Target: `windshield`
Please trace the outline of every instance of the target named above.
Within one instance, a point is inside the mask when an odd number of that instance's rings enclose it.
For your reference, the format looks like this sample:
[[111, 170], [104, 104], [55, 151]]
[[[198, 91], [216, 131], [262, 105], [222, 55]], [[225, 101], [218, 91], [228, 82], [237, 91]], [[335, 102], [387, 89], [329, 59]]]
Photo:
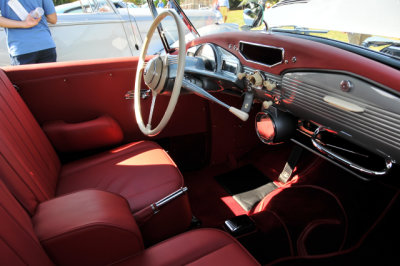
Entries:
[[[271, 0], [244, 0], [234, 1], [223, 0], [195, 1], [184, 1], [180, 6], [187, 15], [201, 36], [229, 31], [254, 30], [267, 30], [271, 32], [284, 32], [294, 34], [316, 36], [341, 42], [359, 46], [382, 53], [400, 61], [400, 21], [399, 17], [400, 11], [400, 0], [283, 0], [279, 1]], [[260, 20], [264, 22], [261, 26], [253, 27], [245, 26], [244, 16], [249, 9], [249, 4], [259, 4], [263, 9]], [[168, 41], [173, 48], [176, 39], [176, 34], [167, 34], [170, 36]], [[187, 40], [194, 38], [192, 34], [187, 34]], [[227, 4], [228, 8], [224, 9]]]

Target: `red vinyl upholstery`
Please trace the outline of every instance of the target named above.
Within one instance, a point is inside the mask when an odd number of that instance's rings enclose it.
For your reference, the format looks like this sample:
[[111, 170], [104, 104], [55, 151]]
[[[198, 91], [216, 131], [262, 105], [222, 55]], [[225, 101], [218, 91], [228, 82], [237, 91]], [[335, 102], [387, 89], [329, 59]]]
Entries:
[[[104, 192], [94, 190], [75, 193], [39, 204], [33, 227], [31, 219], [9, 192], [0, 180], [0, 261], [2, 265], [25, 265], [42, 266], [51, 265], [55, 262], [59, 265], [103, 265], [110, 264], [119, 265], [181, 265], [185, 264], [198, 265], [258, 265], [257, 261], [234, 239], [226, 233], [213, 229], [202, 229], [189, 232], [167, 240], [146, 250], [138, 252], [130, 243], [137, 240], [134, 220], [125, 201], [120, 197]], [[101, 230], [101, 226], [119, 228], [124, 231], [125, 236], [115, 231], [109, 234], [91, 234], [90, 225], [97, 230]], [[48, 250], [57, 260], [51, 261], [38, 240], [37, 233]], [[97, 204], [91, 204], [87, 200], [92, 197], [96, 197], [100, 199]], [[86, 251], [91, 250], [94, 244], [99, 251], [95, 254]], [[113, 261], [114, 256], [126, 256], [124, 258]], [[75, 204], [80, 204], [82, 209], [76, 208]], [[114, 248], [109, 245], [114, 244], [120, 241]], [[109, 248], [102, 253], [101, 248]], [[80, 228], [79, 224], [86, 224]], [[77, 261], [72, 259], [81, 259]]]
[[232, 237], [228, 234], [219, 230], [213, 229], [198, 229], [180, 235], [149, 248], [141, 253], [117, 265], [147, 265], [151, 266], [162, 265], [214, 265], [259, 265], [257, 261]]
[[0, 173], [1, 177], [12, 192], [29, 212], [33, 214], [38, 203], [55, 197], [55, 191], [61, 166], [60, 162], [53, 148], [29, 110], [4, 73], [0, 70], [0, 137], [1, 141], [0, 152]]
[[[67, 164], [62, 167], [56, 194], [60, 195], [78, 190], [92, 188], [108, 191], [124, 196], [128, 201], [135, 218], [140, 219], [135, 214], [139, 211], [184, 186], [184, 181], [176, 165], [161, 147], [153, 142], [144, 141], [126, 145], [117, 149], [86, 159]], [[189, 226], [192, 217], [187, 195], [184, 195], [168, 204], [148, 221], [136, 220], [141, 228], [146, 244], [151, 244], [160, 240], [181, 232]]]
[[[133, 213], [161, 199], [175, 191], [184, 185], [182, 175], [175, 164], [163, 149], [153, 142], [137, 142], [97, 156], [65, 165], [61, 165], [57, 156], [49, 141], [25, 104], [14, 88], [5, 74], [1, 70], [0, 75], [0, 138], [2, 142], [0, 149], [0, 177], [23, 206], [33, 216], [39, 203], [49, 200], [56, 196], [81, 190], [91, 188], [113, 192], [121, 195], [127, 199]], [[191, 215], [187, 197], [185, 196], [175, 201], [173, 211], [169, 208], [164, 208], [148, 221], [137, 221], [143, 228], [143, 235], [148, 244], [183, 231], [190, 225]]]
[[41, 246], [34, 232], [32, 223], [30, 218], [27, 214], [9, 192], [5, 186], [0, 180], [0, 261], [0, 265], [25, 265], [40, 266], [53, 265]]
[[37, 211], [33, 217], [34, 230], [41, 243], [54, 262], [58, 265], [103, 265], [108, 264], [134, 254], [141, 252], [144, 248], [140, 231], [130, 212], [129, 206], [124, 198], [112, 193], [96, 190], [83, 190], [52, 199], [38, 205]]
[[[67, 164], [62, 167], [58, 184], [57, 195], [68, 193], [81, 189], [94, 188], [108, 191], [119, 194], [127, 198], [133, 212], [137, 211], [166, 196], [184, 185], [183, 179], [175, 164], [160, 146], [152, 142], [143, 141], [129, 144], [114, 150], [92, 157]], [[136, 183], [134, 188], [128, 185], [130, 182]], [[152, 193], [147, 193], [151, 190]]]
[[53, 145], [54, 145], [55, 149], [61, 152], [71, 152], [84, 151], [97, 148], [110, 146], [121, 143], [123, 139], [123, 133], [121, 128], [117, 122], [111, 117], [106, 114], [95, 119], [79, 123], [67, 123], [61, 120], [48, 122], [43, 125], [43, 129]]

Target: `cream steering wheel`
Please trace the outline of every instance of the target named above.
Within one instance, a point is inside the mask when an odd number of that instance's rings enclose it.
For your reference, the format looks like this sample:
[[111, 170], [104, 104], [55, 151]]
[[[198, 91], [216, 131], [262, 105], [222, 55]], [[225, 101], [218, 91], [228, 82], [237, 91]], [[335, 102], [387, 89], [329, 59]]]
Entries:
[[[148, 136], [155, 136], [165, 127], [171, 117], [176, 105], [181, 89], [184, 72], [186, 56], [186, 49], [183, 25], [177, 13], [173, 10], [166, 10], [159, 14], [155, 19], [148, 32], [141, 51], [136, 73], [134, 95], [134, 110], [137, 123], [142, 133]], [[177, 71], [175, 80], [169, 103], [163, 116], [159, 124], [153, 129], [151, 123], [156, 99], [157, 95], [161, 93], [167, 80], [169, 64], [176, 63], [176, 56], [167, 55], [157, 56], [153, 58], [145, 64], [145, 59], [149, 45], [151, 39], [155, 30], [160, 22], [168, 16], [173, 17], [177, 27], [179, 42], [179, 51], [177, 59]], [[152, 102], [147, 125], [145, 126], [142, 118], [140, 101], [141, 95], [142, 74], [146, 85], [147, 85], [151, 91], [152, 95]]]

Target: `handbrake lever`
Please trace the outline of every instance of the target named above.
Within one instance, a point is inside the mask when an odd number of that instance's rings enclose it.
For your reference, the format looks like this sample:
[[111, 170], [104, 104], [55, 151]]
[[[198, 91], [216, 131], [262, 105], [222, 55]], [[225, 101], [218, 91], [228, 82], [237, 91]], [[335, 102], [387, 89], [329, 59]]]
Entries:
[[233, 114], [243, 121], [247, 121], [249, 114], [243, 111], [232, 106], [230, 106], [223, 102], [218, 99], [200, 87], [184, 79], [182, 83], [182, 87], [196, 94], [197, 95], [207, 99], [216, 103], [226, 108]]

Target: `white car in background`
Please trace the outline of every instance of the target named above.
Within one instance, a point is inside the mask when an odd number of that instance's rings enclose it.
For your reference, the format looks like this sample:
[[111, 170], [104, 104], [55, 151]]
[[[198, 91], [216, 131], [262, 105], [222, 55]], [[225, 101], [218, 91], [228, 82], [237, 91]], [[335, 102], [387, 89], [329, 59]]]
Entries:
[[[117, 57], [134, 56], [139, 55], [139, 50], [145, 37], [153, 18], [148, 8], [131, 8], [132, 6], [125, 8], [116, 8], [122, 6], [119, 4], [115, 5], [113, 0], [81, 0], [56, 7], [58, 15], [58, 21], [56, 25], [50, 25], [50, 29], [56, 44], [57, 54], [57, 61], [66, 61]], [[196, 28], [201, 28], [208, 25], [217, 24], [219, 21], [212, 10], [203, 10], [185, 10], [185, 12], [191, 20]], [[0, 66], [10, 65], [10, 61], [9, 57], [4, 29], [0, 27]], [[163, 49], [162, 42], [152, 41], [152, 47], [150, 47], [148, 53], [153, 54]], [[164, 26], [168, 28], [171, 21], [166, 20]], [[155, 34], [154, 38], [159, 38]]]
[[[89, 1], [78, 1], [80, 0], [76, 1], [60, 5], [59, 5], [55, 7], [56, 11], [57, 14], [72, 13], [88, 13], [92, 10], [92, 6]], [[130, 2], [125, 2], [122, 0], [112, 0], [112, 4], [117, 8], [127, 8], [125, 7], [132, 8], [139, 8], [134, 3]], [[98, 1], [98, 2], [101, 6], [102, 2], [102, 1]]]

